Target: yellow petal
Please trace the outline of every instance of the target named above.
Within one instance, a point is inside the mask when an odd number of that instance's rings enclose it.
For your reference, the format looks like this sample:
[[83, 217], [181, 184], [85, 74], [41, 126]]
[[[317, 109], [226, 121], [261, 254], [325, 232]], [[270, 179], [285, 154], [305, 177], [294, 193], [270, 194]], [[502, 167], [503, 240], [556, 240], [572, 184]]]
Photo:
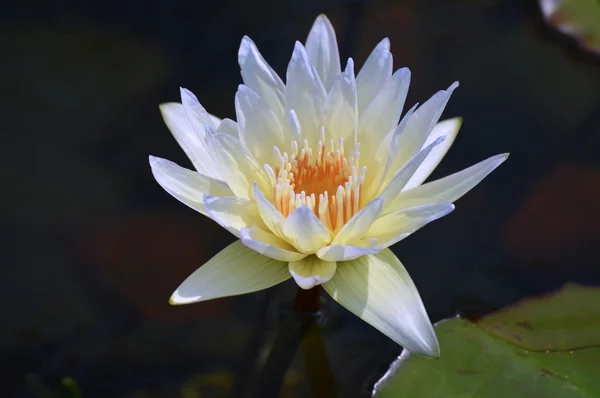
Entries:
[[247, 199], [243, 199], [231, 196], [229, 197], [215, 197], [208, 195], [204, 195], [204, 203], [209, 217], [233, 234], [239, 238], [241, 229], [257, 224], [264, 226], [261, 219], [255, 202]]
[[333, 276], [336, 270], [336, 262], [332, 261], [324, 261], [313, 255], [312, 255], [298, 261], [289, 262], [289, 271], [292, 276], [300, 287], [304, 289], [309, 289], [315, 286], [328, 282]]
[[272, 233], [264, 230], [254, 225], [252, 228], [243, 228], [241, 231], [241, 240], [243, 244], [251, 249], [256, 251], [265, 256], [281, 261], [288, 262], [301, 260], [307, 255], [299, 253], [288, 243], [282, 239], [276, 236]]
[[382, 210], [384, 202], [382, 198], [377, 198], [369, 203], [349, 220], [336, 235], [331, 243], [333, 245], [343, 245], [350, 241], [359, 239], [364, 235], [371, 225], [379, 216]]
[[285, 239], [297, 249], [300, 253], [310, 254], [314, 253], [321, 248], [326, 245], [331, 241], [330, 232], [309, 208], [305, 206], [301, 206], [290, 213], [283, 223], [283, 232]]
[[346, 261], [355, 259], [367, 255], [377, 253], [383, 248], [376, 246], [367, 247], [357, 244], [353, 245], [332, 245], [326, 246], [318, 250], [315, 254], [320, 258], [329, 261]]

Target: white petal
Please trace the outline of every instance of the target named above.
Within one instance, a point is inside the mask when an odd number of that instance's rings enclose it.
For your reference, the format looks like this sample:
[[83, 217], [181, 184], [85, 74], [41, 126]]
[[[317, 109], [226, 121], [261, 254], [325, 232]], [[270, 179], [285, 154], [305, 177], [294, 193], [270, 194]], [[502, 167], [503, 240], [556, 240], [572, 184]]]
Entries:
[[216, 127], [220, 126], [223, 120], [215, 115], [209, 114], [209, 116], [211, 120], [213, 125]]
[[416, 110], [412, 116], [407, 122], [406, 126], [402, 134], [396, 136], [392, 143], [391, 152], [394, 156], [394, 160], [390, 168], [389, 172], [395, 174], [397, 170], [421, 149], [429, 136], [431, 131], [438, 121], [453, 91], [458, 85], [457, 81], [446, 90], [442, 90], [437, 93]]
[[390, 42], [387, 37], [378, 44], [369, 56], [357, 76], [356, 80], [358, 96], [358, 111], [360, 116], [364, 112], [375, 97], [386, 84], [392, 75], [393, 65], [393, 59], [390, 50]]
[[238, 54], [238, 59], [244, 84], [256, 92], [269, 106], [276, 115], [280, 121], [284, 121], [285, 85], [277, 74], [268, 64], [262, 56], [254, 43], [249, 37], [245, 36], [242, 40]]
[[309, 33], [306, 43], [306, 49], [309, 58], [321, 79], [326, 90], [331, 88], [337, 75], [341, 74], [341, 69], [340, 60], [336, 37], [334, 29], [329, 20], [325, 15], [320, 15], [316, 20]]
[[357, 102], [356, 83], [354, 73], [354, 62], [349, 58], [345, 71], [336, 78], [332, 88], [327, 97], [325, 123], [325, 132], [328, 138], [333, 138], [335, 143], [340, 138], [353, 145], [356, 141], [358, 117], [357, 112]]
[[351, 261], [338, 264], [338, 269], [332, 280], [322, 286], [340, 304], [408, 350], [420, 354], [433, 357], [439, 357], [439, 346], [436, 336], [418, 292], [406, 269], [389, 249], [385, 249], [379, 253], [359, 258]]
[[244, 245], [257, 252], [265, 256], [281, 261], [297, 261], [307, 256], [304, 254], [298, 253], [292, 246], [282, 239], [277, 237], [272, 233], [264, 230], [254, 225], [252, 228], [243, 228], [241, 231], [241, 240]]
[[304, 138], [308, 140], [310, 145], [314, 145], [318, 142], [320, 130], [323, 123], [323, 114], [326, 101], [326, 91], [316, 71], [310, 62], [306, 51], [300, 42], [296, 42], [295, 48], [287, 70], [287, 82], [285, 95], [286, 105], [286, 111], [294, 110], [298, 117], [302, 130]]
[[296, 282], [302, 289], [309, 289], [327, 282], [332, 278], [336, 270], [336, 262], [332, 261], [324, 261], [313, 255], [312, 255], [298, 261], [289, 262], [289, 271]]
[[357, 258], [371, 254], [377, 253], [383, 249], [379, 246], [371, 247], [366, 247], [355, 245], [330, 245], [322, 248], [316, 252], [316, 255], [323, 260], [332, 261], [344, 261], [353, 260]]
[[260, 164], [270, 163], [273, 158], [273, 147], [276, 146], [283, 151], [290, 145], [289, 140], [285, 133], [274, 112], [270, 110], [266, 102], [259, 97], [254, 91], [244, 85], [240, 85], [235, 97], [235, 106], [241, 141], [251, 154], [258, 160]]
[[452, 119], [445, 120], [436, 124], [423, 146], [425, 147], [433, 142], [439, 137], [444, 136], [445, 138], [444, 142], [434, 148], [429, 154], [423, 163], [420, 165], [404, 188], [406, 190], [422, 184], [433, 171], [441, 161], [453, 143], [456, 137], [462, 123], [462, 118], [454, 118]]
[[287, 241], [302, 253], [311, 254], [316, 252], [317, 250], [326, 245], [331, 241], [330, 232], [310, 209], [304, 205], [290, 212], [283, 225], [283, 232]]
[[333, 245], [342, 245], [348, 242], [360, 239], [379, 216], [382, 210], [384, 202], [383, 198], [376, 198], [365, 206], [346, 223], [336, 235], [331, 243]]
[[222, 180], [221, 174], [218, 167], [212, 157], [203, 136], [201, 136], [194, 130], [182, 104], [176, 103], [166, 103], [160, 105], [160, 109], [163, 119], [171, 132], [194, 166], [196, 170], [202, 174], [218, 180]]
[[384, 214], [401, 209], [429, 203], [450, 203], [457, 200], [474, 187], [490, 173], [507, 159], [508, 154], [500, 154], [487, 159], [477, 164], [466, 169], [441, 179], [401, 192], [392, 202], [389, 207], [384, 208]]
[[287, 263], [278, 261], [261, 255], [243, 245], [240, 241], [236, 241], [224, 249], [188, 277], [171, 296], [170, 303], [174, 305], [186, 304], [223, 297], [249, 293], [265, 289], [278, 284], [290, 278]]
[[221, 181], [210, 178], [199, 173], [179, 166], [171, 161], [164, 159], [150, 156], [149, 159], [153, 175], [159, 184], [169, 193], [174, 197], [191, 208], [205, 215], [208, 215], [203, 202], [204, 194], [208, 193], [215, 196], [229, 196], [233, 194], [226, 184]]
[[230, 119], [226, 118], [227, 119], [223, 119], [216, 129], [216, 133], [219, 134], [221, 133], [230, 135], [235, 138], [239, 138], [238, 126], [236, 122]]
[[269, 230], [279, 237], [284, 239], [283, 226], [286, 218], [281, 214], [269, 200], [265, 198], [257, 184], [255, 183], [253, 187], [253, 194], [255, 199], [262, 219]]
[[454, 205], [450, 203], [436, 203], [417, 206], [399, 210], [388, 214], [381, 217], [374, 222], [364, 236], [364, 239], [377, 238], [382, 247], [386, 248], [394, 244], [407, 237], [425, 225], [446, 215], [454, 210]]
[[204, 204], [209, 217], [233, 234], [239, 238], [241, 229], [258, 224], [263, 225], [256, 203], [253, 201], [232, 196], [226, 197], [216, 197], [209, 195], [204, 195]]
[[205, 126], [209, 125], [214, 128], [216, 128], [212, 118], [200, 103], [195, 95], [190, 91], [184, 88], [180, 88], [180, 92], [183, 106], [187, 116], [192, 126], [198, 135], [202, 137], [205, 131]]
[[358, 132], [358, 140], [361, 144], [361, 153], [366, 154], [373, 154], [379, 144], [388, 133], [398, 125], [410, 83], [411, 73], [406, 67], [395, 72], [391, 79], [376, 96], [361, 116], [359, 121]]
[[438, 137], [435, 141], [420, 151], [407, 163], [399, 171], [381, 193], [380, 195], [384, 200], [384, 208], [387, 209], [392, 202], [403, 189], [414, 173], [435, 147], [444, 141], [444, 137]]

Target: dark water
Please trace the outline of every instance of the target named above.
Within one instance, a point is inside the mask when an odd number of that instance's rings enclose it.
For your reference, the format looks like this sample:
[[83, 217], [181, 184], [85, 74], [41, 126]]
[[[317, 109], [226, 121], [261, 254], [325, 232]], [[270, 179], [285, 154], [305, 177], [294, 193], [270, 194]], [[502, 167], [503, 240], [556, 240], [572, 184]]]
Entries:
[[[304, 40], [315, 17], [324, 11], [335, 25], [343, 58], [352, 56], [360, 66], [373, 47], [385, 35], [391, 38], [395, 68], [409, 66], [414, 78], [407, 104], [422, 102], [457, 79], [462, 83], [446, 109], [445, 117], [463, 116], [465, 121], [453, 148], [432, 177], [444, 176], [497, 153], [512, 152], [509, 160], [458, 203], [454, 212], [393, 247], [415, 280], [433, 322], [458, 313], [483, 314], [527, 296], [547, 292], [569, 281], [600, 284], [600, 156], [600, 61], [578, 51], [573, 43], [544, 28], [534, 1], [466, 0], [458, 1], [181, 1], [26, 1], [4, 5], [0, 14], [3, 159], [2, 215], [4, 260], [0, 266], [1, 297], [0, 322], [0, 397], [44, 397], [61, 393], [61, 379], [73, 377], [85, 397], [223, 397], [264, 396], [281, 382], [281, 397], [311, 397], [310, 373], [321, 376], [320, 395], [365, 396], [402, 348], [331, 301], [324, 302], [320, 327], [311, 329], [298, 350], [302, 330], [290, 312], [297, 292], [293, 281], [256, 294], [173, 308], [166, 303], [172, 291], [187, 275], [234, 239], [225, 230], [174, 200], [153, 180], [147, 160], [148, 153], [190, 165], [162, 122], [157, 104], [177, 100], [179, 85], [192, 89], [210, 112], [223, 117], [234, 117], [233, 95], [240, 82], [236, 49], [244, 33], [251, 36], [274, 69], [283, 75], [295, 40]], [[322, 359], [328, 355], [330, 374]]]

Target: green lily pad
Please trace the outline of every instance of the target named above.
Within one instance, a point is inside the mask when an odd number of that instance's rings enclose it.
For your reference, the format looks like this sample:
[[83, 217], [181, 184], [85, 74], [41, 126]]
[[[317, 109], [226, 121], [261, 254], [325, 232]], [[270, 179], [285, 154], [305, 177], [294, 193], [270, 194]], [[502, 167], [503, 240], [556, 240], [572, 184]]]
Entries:
[[540, 351], [568, 350], [592, 346], [600, 346], [600, 289], [581, 286], [574, 284], [568, 284], [553, 295], [536, 298], [528, 299], [486, 316], [477, 323], [480, 327], [526, 349]]
[[501, 398], [564, 397], [600, 397], [600, 379], [598, 373], [600, 366], [600, 347], [591, 347], [573, 351], [551, 352], [532, 352], [488, 333], [477, 325], [461, 318], [443, 321], [436, 326], [436, 331], [443, 354], [438, 361], [410, 354], [405, 350], [389, 371], [375, 386], [374, 396], [379, 398], [416, 397], [464, 398], [469, 397]]

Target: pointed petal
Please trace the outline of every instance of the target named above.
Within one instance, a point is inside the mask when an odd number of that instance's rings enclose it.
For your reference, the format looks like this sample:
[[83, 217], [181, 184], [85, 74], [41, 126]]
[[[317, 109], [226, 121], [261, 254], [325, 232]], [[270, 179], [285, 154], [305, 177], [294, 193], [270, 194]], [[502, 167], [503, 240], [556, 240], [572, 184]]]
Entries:
[[322, 247], [327, 245], [331, 239], [329, 231], [311, 210], [305, 206], [301, 206], [290, 213], [283, 224], [283, 232], [287, 241], [295, 247], [300, 253], [310, 254], [314, 253]]
[[439, 345], [432, 326], [418, 292], [415, 286], [403, 265], [388, 248], [379, 253], [359, 258], [348, 262], [340, 263], [337, 271], [332, 280], [322, 286], [340, 304], [408, 350], [419, 354], [434, 357], [439, 357]]
[[329, 20], [325, 15], [320, 15], [314, 23], [309, 33], [306, 43], [306, 49], [309, 59], [314, 66], [326, 90], [331, 88], [337, 75], [341, 74], [341, 69], [340, 60], [336, 37], [334, 29]]
[[376, 198], [368, 204], [351, 218], [341, 229], [334, 238], [331, 243], [333, 245], [342, 245], [348, 242], [360, 239], [364, 235], [371, 225], [379, 216], [382, 210], [384, 202], [383, 198]]
[[320, 130], [323, 123], [323, 111], [325, 106], [327, 94], [323, 85], [316, 71], [310, 62], [306, 51], [300, 42], [296, 42], [295, 48], [287, 70], [287, 83], [285, 95], [286, 111], [294, 110], [302, 127], [303, 137], [308, 140], [310, 145], [314, 145], [318, 142]]
[[257, 252], [263, 255], [276, 260], [288, 262], [293, 261], [297, 261], [303, 259], [307, 255], [299, 253], [288, 243], [272, 233], [255, 226], [251, 228], [243, 228], [241, 231], [241, 240], [244, 245]]
[[209, 193], [215, 196], [229, 196], [233, 194], [224, 182], [210, 178], [194, 171], [183, 168], [168, 160], [152, 156], [150, 156], [149, 160], [153, 174], [158, 183], [170, 194], [181, 202], [193, 209], [207, 216], [207, 214], [203, 200], [204, 193]]
[[283, 232], [283, 227], [285, 220], [285, 218], [275, 207], [262, 193], [257, 184], [255, 183], [253, 187], [253, 194], [257, 204], [261, 218], [270, 231], [279, 237], [285, 239], [285, 236]]
[[238, 126], [236, 122], [230, 119], [226, 118], [227, 119], [223, 119], [216, 130], [216, 133], [219, 134], [221, 133], [230, 135], [235, 138], [239, 138]]
[[317, 251], [316, 254], [319, 258], [329, 261], [344, 261], [353, 260], [357, 258], [371, 254], [378, 253], [382, 248], [381, 246], [371, 247], [365, 247], [357, 245], [330, 245], [322, 248]]
[[260, 164], [270, 163], [273, 158], [273, 147], [276, 146], [284, 151], [289, 145], [289, 140], [281, 126], [275, 114], [261, 98], [253, 91], [244, 85], [240, 85], [235, 97], [235, 106], [241, 142]]
[[378, 94], [360, 117], [358, 129], [358, 140], [361, 144], [361, 153], [368, 154], [372, 154], [376, 150], [378, 145], [388, 133], [398, 125], [410, 83], [411, 73], [406, 67], [397, 71]]
[[354, 64], [351, 58], [349, 59], [344, 73], [338, 75], [327, 97], [325, 123], [325, 132], [328, 137], [334, 139], [335, 143], [340, 137], [353, 145], [356, 141], [358, 117], [357, 112], [357, 100], [356, 85], [354, 73]]
[[456, 137], [462, 123], [462, 118], [454, 118], [439, 122], [435, 126], [424, 144], [424, 147], [430, 144], [443, 135], [445, 138], [444, 142], [437, 146], [432, 150], [424, 161], [415, 172], [404, 188], [405, 190], [413, 188], [422, 184], [438, 165], [441, 161], [453, 143]]
[[193, 128], [199, 136], [203, 137], [205, 130], [205, 126], [209, 125], [210, 127], [216, 128], [212, 118], [200, 103], [195, 95], [190, 91], [184, 88], [180, 88], [180, 92], [183, 106], [187, 116]]
[[312, 255], [298, 261], [293, 261], [289, 263], [289, 271], [296, 282], [302, 289], [309, 289], [327, 282], [332, 278], [336, 270], [336, 261], [324, 261], [313, 255]]
[[165, 103], [160, 105], [160, 110], [164, 121], [172, 134], [193, 164], [195, 169], [202, 174], [217, 180], [222, 180], [221, 174], [218, 167], [212, 157], [203, 138], [194, 130], [182, 104], [174, 103]]
[[438, 137], [435, 141], [416, 154], [410, 161], [403, 166], [381, 193], [380, 195], [384, 200], [384, 209], [388, 208], [392, 202], [403, 189], [414, 173], [435, 147], [443, 142], [445, 137]]
[[450, 203], [457, 200], [474, 187], [489, 174], [507, 159], [508, 154], [500, 154], [487, 159], [477, 164], [466, 169], [446, 177], [402, 192], [395, 197], [389, 206], [384, 209], [383, 213], [386, 214], [396, 210], [402, 209], [428, 203]]
[[358, 109], [359, 115], [362, 115], [376, 95], [381, 91], [391, 77], [393, 68], [393, 59], [390, 50], [390, 42], [387, 37], [378, 44], [369, 56], [357, 76], [356, 80], [358, 96]]
[[252, 226], [256, 224], [263, 225], [257, 206], [253, 201], [232, 196], [226, 197], [216, 197], [209, 195], [204, 195], [204, 204], [209, 217], [240, 239], [240, 231], [244, 228]]
[[170, 303], [176, 305], [186, 304], [218, 298], [249, 293], [265, 289], [278, 284], [290, 278], [287, 263], [268, 258], [244, 246], [240, 241], [236, 241], [224, 249], [188, 277], [171, 296]]
[[364, 236], [364, 239], [377, 238], [383, 248], [386, 248], [394, 244], [407, 237], [425, 225], [446, 215], [454, 210], [454, 205], [450, 203], [436, 203], [417, 206], [399, 210], [388, 214], [381, 217], [374, 222]]
[[269, 106], [280, 121], [284, 121], [285, 86], [281, 79], [273, 69], [268, 64], [262, 56], [254, 43], [249, 37], [245, 36], [242, 40], [238, 54], [238, 59], [244, 84], [249, 87], [259, 95]]
[[407, 122], [406, 126], [402, 134], [397, 135], [392, 143], [391, 153], [394, 154], [394, 160], [390, 168], [389, 172], [395, 174], [397, 170], [421, 149], [440, 117], [455, 88], [459, 86], [457, 81], [446, 90], [442, 90], [434, 95], [414, 112], [412, 116]]

